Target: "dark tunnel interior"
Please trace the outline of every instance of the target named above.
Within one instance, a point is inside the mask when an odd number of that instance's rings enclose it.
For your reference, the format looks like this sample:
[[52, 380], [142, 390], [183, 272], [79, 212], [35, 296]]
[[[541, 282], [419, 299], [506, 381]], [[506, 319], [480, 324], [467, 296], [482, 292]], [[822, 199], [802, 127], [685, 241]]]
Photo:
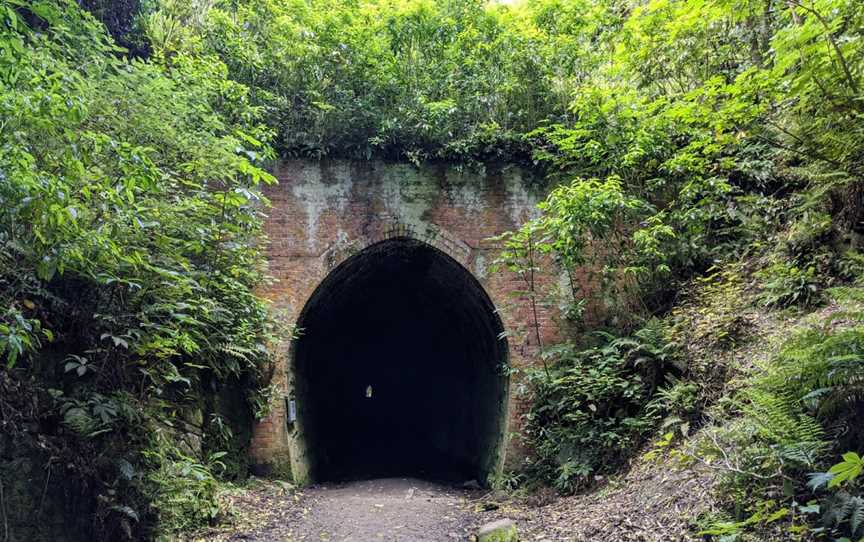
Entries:
[[349, 258], [326, 277], [308, 302], [299, 321], [300, 334], [293, 345], [294, 380], [300, 429], [304, 436], [313, 480], [320, 482], [398, 476], [408, 476], [447, 482], [474, 480], [483, 483], [497, 464], [506, 415], [507, 378], [503, 369], [508, 357], [501, 322], [481, 285], [459, 263], [437, 249], [415, 240], [399, 238], [380, 242]]

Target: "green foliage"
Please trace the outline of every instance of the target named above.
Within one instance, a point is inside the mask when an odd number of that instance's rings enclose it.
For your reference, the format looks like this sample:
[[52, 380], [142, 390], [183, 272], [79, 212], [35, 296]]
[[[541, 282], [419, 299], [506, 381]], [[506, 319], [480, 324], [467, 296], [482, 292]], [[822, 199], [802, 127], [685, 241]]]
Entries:
[[14, 367], [18, 359], [41, 347], [43, 339], [51, 340], [53, 336], [52, 331], [41, 329], [41, 320], [26, 317], [15, 307], [8, 307], [0, 322], [0, 356], [5, 357], [7, 370]]
[[[216, 56], [182, 52], [148, 61], [124, 59], [98, 23], [72, 1], [0, 2], [0, 265], [0, 357], [8, 377], [24, 386], [0, 401], [26, 419], [0, 438], [0, 450], [12, 444], [49, 450], [94, 509], [93, 539], [148, 538], [158, 517], [174, 528], [187, 516], [206, 519], [209, 513], [190, 507], [193, 500], [207, 507], [216, 483], [206, 458], [215, 451], [193, 446], [182, 454], [166, 454], [164, 464], [153, 461], [149, 432], [158, 424], [176, 427], [175, 441], [206, 430], [196, 419], [203, 397], [239, 385], [246, 403], [239, 407], [250, 413], [268, 383], [271, 355], [267, 348], [272, 329], [264, 303], [253, 291], [265, 278], [260, 243], [262, 198], [260, 185], [274, 180], [261, 166], [274, 155], [267, 144], [272, 132], [259, 122], [263, 111], [252, 103], [249, 88], [228, 78], [228, 69]], [[207, 487], [188, 488], [188, 501], [162, 505], [164, 492], [174, 493], [191, 478]], [[39, 397], [36, 410], [22, 408], [19, 397]], [[38, 441], [28, 434], [28, 425], [41, 428]], [[146, 474], [127, 478], [128, 469]]]
[[[616, 201], [642, 202], [622, 214], [622, 206], [603, 206], [610, 187], [595, 181], [585, 198], [565, 189], [575, 205], [545, 205], [532, 228], [540, 233], [548, 223], [548, 252], [565, 270], [570, 263], [596, 270], [648, 269], [632, 283], [613, 278], [588, 295], [603, 296], [610, 287], [619, 307], [636, 306], [642, 315], [668, 310], [677, 279], [707, 274], [692, 300], [674, 310], [671, 337], [692, 361], [683, 372], [699, 383], [698, 403], [690, 418], [723, 393], [731, 368], [715, 361], [719, 352], [737, 344], [747, 331], [750, 291], [757, 290], [759, 303], [775, 307], [819, 305], [839, 275], [854, 281], [857, 270], [854, 258], [841, 258], [843, 237], [860, 218], [860, 167], [864, 138], [852, 119], [860, 118], [864, 51], [860, 37], [862, 6], [847, 0], [800, 2], [679, 1], [657, 0], [636, 5], [604, 35], [600, 50], [610, 51], [607, 61], [578, 82], [565, 122], [550, 122], [529, 133], [533, 156], [564, 188], [574, 179], [615, 179]], [[705, 455], [727, 472], [729, 500], [743, 503], [735, 522], [748, 521], [760, 502], [774, 501], [775, 505], [746, 525], [762, 524], [782, 507], [784, 480], [796, 480], [823, 459], [858, 408], [854, 361], [841, 362], [825, 352], [833, 347], [851, 357], [857, 350], [839, 330], [826, 330], [825, 335], [783, 350], [763, 378], [749, 383], [730, 408], [744, 420], [712, 435]], [[740, 258], [759, 261], [758, 270], [726, 265]], [[850, 379], [850, 388], [834, 389], [841, 378]], [[834, 406], [842, 413], [836, 418], [826, 415]], [[687, 396], [684, 385], [669, 394]]]
[[598, 334], [598, 345], [583, 350], [569, 344], [552, 347], [545, 354], [553, 362], [547, 375], [544, 371], [528, 374], [535, 391], [535, 401], [528, 417], [527, 436], [537, 456], [529, 471], [533, 478], [552, 483], [561, 492], [572, 492], [593, 485], [595, 476], [609, 473], [639, 444], [646, 433], [652, 429], [660, 411], [659, 403], [650, 413], [645, 407], [658, 385], [667, 364], [668, 348], [651, 328], [647, 326], [631, 337], [616, 337], [606, 334]]
[[657, 418], [663, 418], [659, 429], [674, 432], [668, 433], [674, 437], [676, 433], [685, 437], [689, 435], [691, 425], [698, 420], [699, 408], [699, 386], [693, 382], [684, 381], [672, 375], [666, 375], [667, 385], [658, 389], [655, 395], [647, 405], [646, 412]]
[[[845, 449], [860, 449], [864, 443], [855, 427], [864, 407], [861, 356], [864, 351], [864, 329], [860, 324], [862, 305], [852, 296], [846, 296], [843, 307], [826, 320], [796, 331], [785, 343], [777, 355], [765, 363], [763, 372], [751, 377], [736, 395], [735, 402], [740, 417], [722, 427], [709, 430], [703, 440], [703, 448], [696, 456], [723, 472], [722, 491], [737, 501], [739, 515], [752, 514], [766, 498], [807, 515], [813, 515], [812, 508], [799, 504], [807, 501], [806, 475], [824, 464], [830, 454]], [[843, 462], [833, 467], [826, 474], [811, 475], [810, 487], [836, 486], [857, 476], [859, 459], [855, 453], [846, 453]], [[847, 492], [824, 500], [821, 509], [827, 528], [841, 528], [848, 515], [843, 510], [855, 503]], [[732, 523], [735, 532], [751, 528], [755, 524], [742, 524], [740, 518]], [[795, 522], [793, 517], [791, 523], [777, 528], [791, 530]]]
[[[606, 240], [623, 224], [652, 211], [645, 202], [624, 193], [621, 181], [615, 177], [610, 177], [602, 181], [595, 179], [576, 179], [568, 185], [562, 185], [553, 190], [544, 202], [538, 206], [543, 213], [542, 224], [544, 233], [548, 235], [548, 248], [553, 251], [564, 266], [571, 269], [589, 263], [589, 244], [591, 240]], [[611, 251], [618, 247], [613, 246], [606, 249]]]
[[793, 305], [804, 307], [815, 305], [821, 301], [821, 291], [815, 268], [811, 266], [803, 269], [785, 262], [781, 262], [772, 265], [760, 271], [757, 276], [761, 281], [763, 290], [759, 297], [764, 305], [775, 307], [788, 307]]
[[[854, 283], [855, 286], [863, 286], [862, 281], [864, 281], [864, 255], [854, 250], [849, 250], [838, 260], [838, 270], [841, 277], [846, 280]], [[837, 289], [830, 292], [834, 297], [837, 297]], [[850, 293], [860, 293], [860, 290], [852, 289]], [[864, 301], [859, 298], [858, 301]]]
[[774, 527], [777, 523], [787, 519], [792, 516], [790, 508], [778, 506], [777, 502], [773, 500], [764, 500], [757, 504], [755, 512], [745, 519], [740, 521], [714, 521], [709, 528], [700, 531], [699, 535], [717, 536], [719, 541], [732, 542], [739, 539], [739, 535], [747, 529], [759, 528], [764, 530]]
[[147, 482], [152, 485], [155, 493], [152, 505], [156, 511], [161, 532], [168, 533], [190, 531], [202, 526], [211, 525], [226, 511], [219, 499], [221, 486], [213, 474], [224, 470], [224, 464], [219, 460], [224, 456], [224, 452], [213, 453], [204, 462], [188, 455], [169, 444], [161, 444], [147, 450], [144, 455], [152, 467], [147, 477]]
[[[541, 216], [524, 224], [521, 228], [492, 239], [501, 243], [501, 250], [492, 271], [505, 269], [521, 277], [527, 288], [516, 293], [530, 300], [535, 319], [539, 294], [535, 278], [543, 262], [553, 262], [567, 274], [569, 290], [562, 297], [569, 301], [565, 314], [571, 321], [581, 321], [588, 297], [606, 296], [610, 318], [623, 317], [627, 310], [621, 304], [628, 292], [633, 293], [632, 278], [640, 279], [661, 275], [668, 271], [661, 248], [664, 242], [675, 237], [671, 229], [650, 216], [653, 208], [644, 201], [626, 194], [618, 177], [610, 177], [604, 180], [579, 178], [555, 188], [539, 206]], [[649, 221], [633, 231], [629, 225], [641, 217]], [[581, 280], [575, 275], [580, 271], [586, 272]], [[601, 291], [595, 291], [590, 287], [598, 284]]]
[[857, 540], [864, 537], [864, 498], [861, 494], [860, 485], [856, 480], [864, 470], [864, 462], [859, 454], [852, 452], [843, 453], [842, 461], [834, 465], [826, 473], [812, 473], [808, 484], [814, 491], [821, 489], [834, 490], [820, 501], [818, 505], [814, 506], [814, 512], [821, 513], [824, 528], [831, 530], [831, 534], [835, 536], [848, 536], [839, 540]]
[[514, 492], [525, 483], [525, 477], [524, 473], [513, 471], [504, 471], [494, 474], [490, 479], [490, 486], [495, 490], [509, 492]]
[[734, 346], [745, 334], [748, 324], [745, 313], [750, 301], [745, 291], [745, 284], [741, 271], [733, 266], [725, 268], [712, 268], [703, 276], [697, 277], [690, 289], [684, 292], [686, 298], [677, 304], [671, 315], [672, 326], [671, 331], [672, 339], [682, 348], [690, 349], [692, 353], [690, 357], [693, 361], [691, 368], [701, 372], [708, 370], [698, 358], [725, 348]]
[[762, 290], [758, 298], [765, 306], [780, 308], [794, 306], [800, 308], [812, 307], [820, 304], [824, 299], [823, 290], [832, 285], [838, 275], [854, 273], [854, 268], [849, 267], [850, 262], [846, 256], [846, 270], [842, 270], [844, 259], [833, 246], [838, 232], [835, 223], [828, 214], [801, 210], [803, 206], [794, 210], [793, 214], [799, 218], [778, 235], [778, 245], [768, 256], [769, 263], [755, 274]]
[[[542, 225], [535, 221], [529, 221], [518, 230], [506, 232], [489, 240], [500, 243], [501, 249], [491, 268], [491, 272], [499, 272], [505, 269], [518, 277], [522, 286], [518, 288], [511, 288], [508, 293], [513, 297], [519, 300], [527, 300], [530, 306], [532, 320], [528, 324], [529, 329], [528, 333], [536, 348], [542, 347], [538, 309], [545, 300], [538, 284], [537, 275], [541, 270], [540, 263], [542, 256], [539, 246]], [[572, 308], [567, 315], [572, 316], [574, 311]], [[544, 369], [549, 372], [544, 359]]]
[[842, 456], [843, 461], [832, 466], [828, 472], [833, 475], [831, 479], [828, 483], [828, 488], [833, 488], [845, 483], [854, 481], [861, 473], [864, 468], [864, 463], [859, 455], [854, 452], [847, 452]]
[[[676, 237], [671, 228], [660, 221], [650, 204], [625, 192], [620, 179], [613, 176], [602, 181], [577, 179], [552, 191], [546, 200], [538, 206], [542, 214], [536, 221], [544, 235], [539, 246], [542, 252], [552, 254], [555, 260], [569, 274], [572, 300], [580, 300], [599, 293], [590, 291], [584, 284], [577, 284], [573, 277], [578, 269], [589, 270], [587, 282], [591, 284], [596, 277], [613, 305], [626, 297], [625, 292], [633, 293], [627, 273], [639, 279], [665, 274], [669, 271], [662, 248], [665, 242]], [[632, 224], [646, 220], [633, 231]]]
[[[512, 154], [527, 154], [520, 136], [550, 116], [560, 117], [565, 111], [571, 85], [566, 80], [573, 69], [590, 67], [593, 55], [579, 45], [589, 43], [591, 38], [578, 32], [596, 32], [604, 19], [613, 17], [610, 9], [597, 2], [573, 2], [551, 17], [561, 2], [550, 2], [525, 10], [470, 0], [445, 2], [390, 0], [361, 3], [326, 0], [313, 4], [303, 1], [228, 2], [202, 3], [196, 6], [164, 1], [149, 18], [148, 33], [156, 51], [168, 53], [192, 49], [216, 52], [227, 65], [232, 78], [256, 89], [255, 102], [267, 108], [278, 131], [277, 145], [284, 154], [316, 156], [336, 154], [367, 158], [374, 155], [420, 160], [431, 157], [506, 157]], [[582, 8], [591, 10], [595, 17], [581, 17]]]
[[[858, 22], [863, 15], [859, 4], [846, 0], [807, 3], [722, 1], [655, 1], [636, 6], [601, 43], [614, 48], [609, 60], [581, 80], [569, 108], [572, 116], [566, 123], [552, 123], [529, 134], [535, 160], [547, 166], [555, 178], [618, 178], [624, 197], [638, 198], [656, 208], [646, 221], [647, 226], [662, 225], [663, 231], [643, 227], [633, 238], [647, 237], [648, 254], [677, 275], [703, 271], [723, 259], [765, 250], [767, 240], [786, 220], [793, 224], [783, 242], [787, 269], [775, 267], [765, 272], [770, 304], [816, 303], [814, 276], [828, 271], [823, 253], [827, 239], [860, 211], [856, 176], [864, 143], [859, 129], [846, 123], [860, 115], [860, 80], [863, 74]], [[577, 230], [571, 233], [580, 243], [614, 243], [613, 238], [598, 239]], [[662, 273], [662, 281], [645, 285], [649, 299], [670, 286]], [[846, 127], [841, 137], [827, 126]], [[835, 145], [842, 139], [845, 153]]]
[[[538, 272], [554, 264], [569, 277], [567, 316], [583, 331], [588, 311], [628, 336], [636, 323], [675, 306], [680, 282], [703, 277], [673, 313], [671, 331], [649, 327], [627, 339], [605, 336], [595, 346], [567, 344], [549, 352], [546, 371], [531, 377], [539, 395], [529, 422], [540, 476], [571, 492], [618, 464], [660, 417], [685, 434], [727, 382], [730, 368], [714, 359], [745, 336], [750, 290], [764, 306], [809, 308], [839, 293], [855, 304], [863, 297], [838, 281], [861, 282], [862, 261], [855, 251], [864, 204], [864, 92], [864, 4], [857, 0], [543, 0], [505, 5], [477, 0], [229, 1], [82, 2], [143, 59], [127, 60], [95, 20], [70, 0], [0, 2], [0, 335], [5, 411], [17, 413], [13, 438], [27, 439], [26, 424], [49, 420], [54, 432], [32, 446], [48, 446], [95, 495], [100, 538], [147, 536], [146, 524], [157, 514], [173, 529], [185, 520], [148, 507], [168, 494], [200, 495], [203, 509], [177, 504], [197, 522], [211, 520], [212, 485], [170, 487], [172, 472], [207, 470], [209, 450], [165, 450], [166, 472], [146, 462], [147, 428], [156, 423], [205, 433], [204, 448], [234, 446], [207, 397], [234, 385], [243, 389], [244, 409], [260, 414], [267, 408], [270, 323], [254, 290], [264, 279], [259, 238], [263, 201], [258, 186], [273, 180], [262, 168], [276, 146], [283, 156], [530, 161], [546, 173], [552, 190], [535, 221], [498, 239], [504, 249], [497, 264], [522, 280], [515, 295], [531, 304], [533, 344], [541, 348]], [[848, 430], [862, 410], [860, 308], [839, 310], [831, 324], [800, 332], [725, 406], [740, 418], [724, 430], [708, 431], [705, 456], [725, 471], [728, 494], [742, 504], [727, 534], [760, 525], [795, 522], [802, 475], [823, 463], [828, 453], [862, 448], [858, 432]], [[691, 361], [662, 387], [669, 365], [677, 363], [665, 333]], [[125, 477], [121, 464], [162, 475]], [[758, 262], [754, 269], [728, 265], [739, 259]], [[39, 397], [35, 411], [24, 398]]]
[[861, 493], [853, 494], [843, 491], [839, 491], [820, 503], [820, 512], [823, 508], [822, 521], [825, 528], [836, 534], [838, 542], [848, 542], [864, 539], [864, 497]]

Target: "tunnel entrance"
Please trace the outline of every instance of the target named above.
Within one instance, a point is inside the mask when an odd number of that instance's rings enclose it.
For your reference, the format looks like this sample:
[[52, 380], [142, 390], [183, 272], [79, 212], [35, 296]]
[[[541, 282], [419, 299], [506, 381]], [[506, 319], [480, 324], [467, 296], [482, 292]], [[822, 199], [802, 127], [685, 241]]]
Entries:
[[299, 426], [305, 442], [312, 479], [317, 482], [395, 476], [410, 476], [440, 481], [486, 480], [496, 467], [504, 433], [508, 380], [506, 376], [507, 348], [502, 325], [488, 296], [474, 277], [454, 259], [430, 245], [407, 237], [378, 242], [353, 256], [332, 271], [311, 296], [298, 321], [300, 333], [293, 346], [293, 367]]

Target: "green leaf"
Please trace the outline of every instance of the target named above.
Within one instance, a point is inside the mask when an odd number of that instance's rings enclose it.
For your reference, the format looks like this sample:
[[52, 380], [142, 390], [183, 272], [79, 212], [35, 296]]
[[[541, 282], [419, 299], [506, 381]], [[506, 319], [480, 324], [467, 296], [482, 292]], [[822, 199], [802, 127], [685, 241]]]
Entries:
[[851, 481], [858, 477], [864, 468], [864, 463], [859, 455], [853, 452], [848, 452], [842, 455], [843, 461], [831, 467], [828, 472], [834, 475], [832, 479], [828, 482], [828, 487], [831, 488], [838, 486], [845, 482]]

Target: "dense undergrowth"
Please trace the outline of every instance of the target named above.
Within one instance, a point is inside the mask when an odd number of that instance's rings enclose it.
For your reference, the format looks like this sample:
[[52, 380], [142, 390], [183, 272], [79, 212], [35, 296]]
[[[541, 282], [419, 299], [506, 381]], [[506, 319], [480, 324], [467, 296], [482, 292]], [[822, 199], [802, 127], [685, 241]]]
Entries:
[[861, 390], [862, 318], [864, 314], [860, 285], [830, 289], [825, 295], [830, 298], [829, 306], [802, 318], [792, 330], [778, 329], [773, 352], [749, 367], [740, 367], [736, 390], [705, 412], [708, 424], [701, 435], [678, 452], [683, 463], [705, 465], [722, 473], [718, 491], [725, 502], [735, 505], [724, 518], [710, 517], [699, 519], [704, 532], [728, 540], [760, 539], [759, 534], [787, 540], [830, 539], [845, 535], [854, 540], [860, 539], [861, 498], [855, 479], [860, 471], [858, 453], [862, 448], [862, 435], [857, 426], [863, 404]]
[[260, 122], [260, 109], [250, 103], [248, 88], [227, 78], [227, 69], [217, 57], [178, 54], [131, 61], [123, 58], [99, 23], [71, 2], [3, 2], [0, 6], [0, 358], [0, 483], [4, 484], [3, 525], [19, 540], [37, 538], [41, 524], [50, 536], [100, 540], [153, 537], [155, 528], [166, 533], [216, 516], [214, 475], [245, 476], [244, 452], [252, 417], [266, 405], [269, 328], [266, 307], [251, 291], [264, 278], [259, 243], [262, 200], [257, 187], [271, 178], [259, 165], [268, 156], [270, 131]]
[[[242, 455], [244, 420], [226, 419], [227, 410], [249, 419], [266, 405], [269, 321], [254, 288], [264, 280], [259, 242], [263, 202], [257, 187], [271, 180], [262, 163], [276, 156], [337, 156], [481, 163], [486, 160], [520, 161], [544, 172], [553, 188], [537, 219], [498, 240], [504, 249], [497, 265], [523, 277], [525, 302], [551, 302], [534, 277], [540, 266], [553, 265], [565, 276], [567, 342], [544, 347], [542, 369], [527, 376], [536, 394], [525, 437], [536, 454], [524, 470], [498, 482], [553, 484], [565, 493], [588, 489], [651, 441], [657, 453], [679, 453], [683, 468], [719, 469], [722, 516], [699, 518], [699, 531], [728, 540], [757, 536], [861, 539], [861, 380], [862, 175], [864, 171], [864, 6], [856, 0], [545, 0], [502, 5], [475, 0], [283, 1], [178, 0], [97, 2], [3, 0], [0, 11], [0, 352], [5, 367], [0, 375], [0, 469], [22, 469], [20, 457], [45, 480], [55, 471], [71, 482], [63, 491], [79, 503], [82, 530], [102, 538], [144, 538], [205, 523], [217, 516], [218, 479], [245, 474]], [[759, 316], [800, 315], [816, 314], [760, 363], [733, 361], [728, 354], [747, 342]]]
[[[864, 50], [860, 45], [863, 8], [850, 2], [762, 3], [654, 1], [630, 10], [604, 44], [611, 55], [576, 92], [569, 108], [576, 118], [532, 131], [533, 156], [563, 181], [541, 206], [542, 216], [501, 239], [506, 245], [498, 264], [529, 278], [549, 260], [573, 277], [579, 267], [594, 270], [590, 280], [571, 280], [564, 297], [571, 300], [572, 341], [545, 349], [545, 367], [529, 374], [536, 393], [525, 437], [535, 452], [522, 475], [502, 478], [502, 484], [547, 482], [566, 492], [589, 489], [618, 468], [653, 438], [658, 454], [686, 439], [681, 468], [710, 468], [722, 473], [716, 500], [725, 514], [699, 520], [697, 532], [721, 539], [860, 539], [864, 525], [859, 487], [862, 356], [858, 304], [842, 303], [836, 313], [822, 313], [814, 326], [787, 336], [788, 342], [762, 366], [750, 367], [726, 354], [748, 339], [753, 319], [783, 311], [804, 314], [830, 302], [859, 296], [860, 160], [864, 147], [860, 134]], [[527, 280], [523, 296], [532, 303], [542, 303], [547, 293]]]

